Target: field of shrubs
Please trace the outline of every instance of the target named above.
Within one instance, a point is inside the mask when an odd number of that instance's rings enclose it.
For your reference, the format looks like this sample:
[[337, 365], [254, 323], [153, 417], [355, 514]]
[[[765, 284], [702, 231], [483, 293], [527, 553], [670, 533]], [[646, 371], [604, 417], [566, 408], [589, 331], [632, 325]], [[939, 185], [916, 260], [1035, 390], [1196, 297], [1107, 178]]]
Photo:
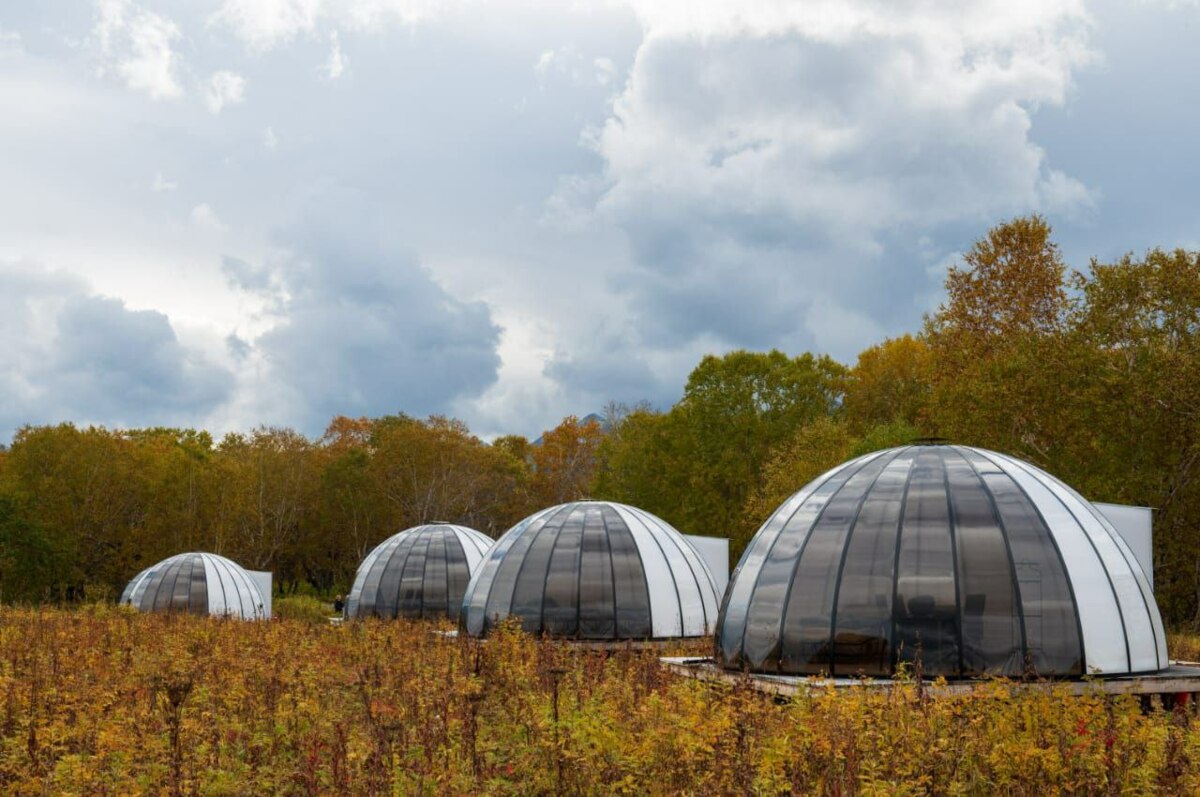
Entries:
[[[818, 692], [783, 704], [743, 687], [714, 686], [672, 676], [656, 663], [663, 651], [590, 651], [504, 629], [484, 643], [447, 636], [424, 624], [365, 622], [340, 627], [297, 619], [244, 623], [181, 615], [148, 615], [97, 605], [69, 611], [0, 608], [0, 792], [7, 795], [518, 794], [1047, 794], [1200, 793], [1200, 723], [1186, 710], [1144, 709], [1135, 698], [1072, 697], [1055, 690], [1029, 692], [1016, 699], [1001, 698], [1002, 685], [983, 684], [974, 698], [930, 698], [913, 683], [886, 691]], [[1196, 653], [1196, 639], [1176, 639], [1173, 654]], [[705, 653], [705, 644], [666, 652]]]

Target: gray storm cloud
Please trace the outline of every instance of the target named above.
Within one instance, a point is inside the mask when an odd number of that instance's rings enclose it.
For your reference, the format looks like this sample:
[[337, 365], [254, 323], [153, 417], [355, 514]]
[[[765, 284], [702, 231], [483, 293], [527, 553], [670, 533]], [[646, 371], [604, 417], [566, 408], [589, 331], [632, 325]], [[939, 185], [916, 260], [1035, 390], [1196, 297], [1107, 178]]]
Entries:
[[256, 268], [234, 258], [225, 258], [225, 275], [244, 290], [272, 295], [278, 323], [252, 342], [271, 374], [258, 399], [274, 415], [282, 403], [286, 415], [308, 433], [318, 433], [335, 414], [372, 416], [403, 411], [419, 415], [443, 411], [453, 400], [478, 395], [496, 380], [500, 359], [497, 350], [500, 333], [485, 303], [460, 301], [438, 285], [413, 252], [391, 238], [382, 219], [375, 219], [364, 198], [342, 193], [280, 236], [289, 253], [268, 269]]
[[0, 431], [6, 438], [18, 425], [72, 420], [116, 425], [154, 425], [191, 424], [228, 398], [235, 382], [230, 372], [201, 353], [181, 343], [166, 315], [150, 310], [129, 310], [121, 300], [97, 295], [80, 278], [27, 264], [0, 264], [0, 380]]

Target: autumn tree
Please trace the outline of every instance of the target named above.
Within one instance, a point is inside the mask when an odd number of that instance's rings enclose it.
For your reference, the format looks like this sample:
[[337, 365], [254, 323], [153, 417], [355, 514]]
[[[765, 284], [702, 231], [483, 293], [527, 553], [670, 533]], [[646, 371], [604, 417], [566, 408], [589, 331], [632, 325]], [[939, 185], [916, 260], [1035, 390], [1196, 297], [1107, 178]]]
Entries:
[[396, 530], [437, 520], [464, 524], [494, 536], [519, 519], [512, 514], [522, 510], [512, 506], [511, 495], [519, 480], [519, 467], [512, 457], [474, 437], [461, 421], [435, 416], [425, 421], [402, 417], [385, 418], [378, 421], [371, 441], [374, 449], [370, 470], [383, 495], [395, 508]]
[[1027, 456], [1045, 463], [1063, 427], [1047, 409], [1072, 391], [1074, 376], [1060, 364], [1067, 355], [1065, 333], [1070, 308], [1065, 280], [1066, 268], [1046, 220], [1035, 216], [1018, 218], [993, 228], [963, 256], [961, 265], [951, 268], [946, 280], [947, 299], [927, 321], [925, 331], [933, 361], [932, 405], [938, 434], [959, 442], [980, 444]]
[[530, 452], [533, 468], [531, 484], [532, 495], [539, 506], [551, 506], [587, 497], [594, 477], [597, 449], [603, 437], [603, 431], [599, 422], [593, 418], [583, 421], [574, 415], [566, 417], [556, 428], [547, 431], [542, 435], [540, 445], [532, 446]]
[[322, 588], [331, 589], [334, 583], [350, 584], [359, 563], [375, 544], [400, 529], [393, 528], [396, 512], [383, 495], [369, 465], [375, 452], [371, 443], [375, 425], [372, 419], [337, 416], [330, 422], [315, 451], [320, 477], [317, 501], [317, 533], [305, 536], [311, 539], [305, 564], [311, 580]]
[[305, 533], [310, 527], [308, 522], [315, 513], [318, 472], [315, 466], [314, 444], [302, 435], [288, 428], [260, 427], [248, 435], [230, 434], [221, 441], [218, 452], [221, 511], [213, 530], [213, 551], [230, 556], [249, 569], [274, 570], [278, 579], [285, 582], [302, 576]]
[[929, 428], [934, 360], [928, 344], [923, 338], [906, 334], [900, 337], [888, 339], [861, 352], [856, 363], [846, 376], [842, 409], [846, 421], [852, 429], [860, 433], [875, 425], [902, 422], [917, 428]]

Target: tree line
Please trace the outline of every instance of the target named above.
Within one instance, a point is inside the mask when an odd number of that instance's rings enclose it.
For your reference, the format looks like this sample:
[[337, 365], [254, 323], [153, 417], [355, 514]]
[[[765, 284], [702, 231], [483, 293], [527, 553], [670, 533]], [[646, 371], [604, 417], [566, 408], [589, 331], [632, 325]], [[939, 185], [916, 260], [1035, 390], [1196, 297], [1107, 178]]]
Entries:
[[734, 558], [778, 503], [820, 473], [857, 454], [926, 437], [997, 449], [1036, 463], [1096, 500], [1154, 506], [1156, 589], [1164, 613], [1176, 626], [1200, 624], [1200, 252], [1156, 250], [1069, 270], [1043, 217], [1014, 218], [987, 231], [947, 273], [945, 299], [917, 333], [881, 341], [846, 366], [823, 354], [737, 351], [704, 357], [687, 379], [681, 399], [669, 408], [609, 404], [601, 421], [569, 417], [535, 444], [516, 434], [482, 442], [460, 421], [439, 417], [334, 418], [320, 439], [311, 440], [292, 430], [265, 427], [215, 440], [206, 432], [187, 429], [115, 430], [64, 425], [21, 428], [0, 458], [0, 600], [58, 600], [117, 591], [135, 572], [169, 554], [197, 548], [222, 553], [252, 568], [271, 569], [284, 589], [344, 590], [365, 552], [398, 529], [435, 520], [463, 523], [495, 536], [535, 509], [584, 496], [626, 501], [660, 515], [686, 533], [729, 537]]

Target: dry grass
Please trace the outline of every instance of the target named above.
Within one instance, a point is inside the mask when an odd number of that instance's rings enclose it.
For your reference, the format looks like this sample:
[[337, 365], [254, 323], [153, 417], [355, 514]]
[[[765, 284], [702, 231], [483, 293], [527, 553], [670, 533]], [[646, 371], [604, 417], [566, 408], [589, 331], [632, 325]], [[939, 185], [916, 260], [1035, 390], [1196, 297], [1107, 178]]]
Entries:
[[[181, 616], [153, 616], [100, 607], [74, 611], [0, 609], [0, 794], [676, 794], [888, 793], [895, 794], [1200, 793], [1200, 734], [1185, 713], [1142, 712], [1135, 700], [1034, 692], [1012, 700], [926, 699], [911, 685], [869, 694], [823, 693], [781, 705], [747, 689], [719, 687], [674, 678], [657, 665], [657, 655], [705, 652], [704, 644], [668, 651], [585, 651], [503, 630], [486, 644], [434, 635], [428, 625], [372, 622], [338, 628], [292, 620], [246, 624]], [[1177, 657], [1197, 648], [1196, 638], [1174, 638]]]

